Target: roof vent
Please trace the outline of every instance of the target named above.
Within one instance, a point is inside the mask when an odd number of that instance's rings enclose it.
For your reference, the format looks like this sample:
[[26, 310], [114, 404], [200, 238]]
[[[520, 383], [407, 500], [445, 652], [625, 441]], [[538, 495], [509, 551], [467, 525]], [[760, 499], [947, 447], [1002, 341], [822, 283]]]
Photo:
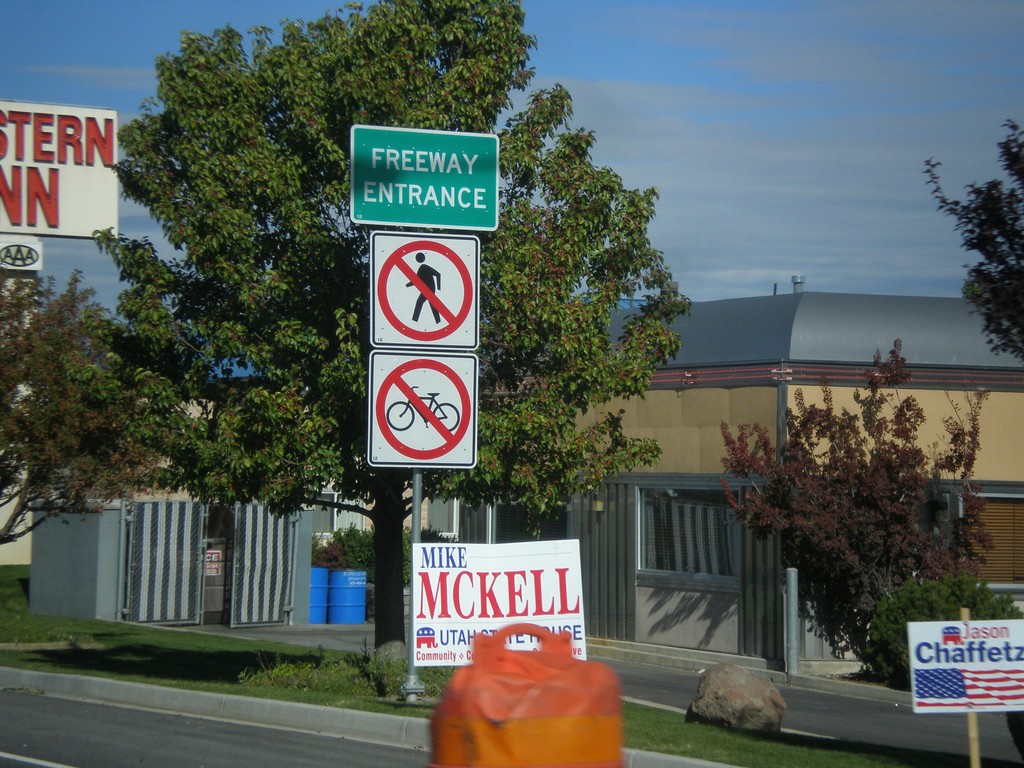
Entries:
[[804, 290], [804, 284], [806, 280], [805, 275], [793, 275], [791, 279], [793, 286], [793, 293], [802, 293]]

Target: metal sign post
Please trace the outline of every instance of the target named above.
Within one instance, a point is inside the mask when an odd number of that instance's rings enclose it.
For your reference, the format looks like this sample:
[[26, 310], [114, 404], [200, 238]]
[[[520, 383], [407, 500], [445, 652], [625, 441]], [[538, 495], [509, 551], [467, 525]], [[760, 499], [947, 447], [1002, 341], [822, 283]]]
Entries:
[[[980, 740], [979, 735], [977, 716], [977, 712], [967, 712], [966, 717], [968, 739], [969, 761], [970, 768], [981, 768]], [[970, 621], [970, 609], [966, 607], [960, 607], [960, 618], [962, 622], [966, 622]]]
[[[412, 467], [412, 552], [420, 543], [423, 465], [438, 469], [472, 468], [476, 463], [476, 395], [479, 361], [474, 354], [449, 354], [475, 350], [479, 342], [479, 239], [471, 235], [371, 232], [371, 343], [375, 349], [370, 355], [367, 460], [372, 467]], [[350, 134], [350, 216], [352, 223], [455, 230], [495, 231], [499, 223], [499, 136], [492, 134], [353, 125]], [[402, 690], [409, 702], [425, 690], [418, 678], [415, 662], [416, 585], [411, 567], [409, 584], [408, 671]]]
[[[409, 635], [407, 639], [407, 674], [402, 690], [407, 702], [415, 702], [418, 696], [424, 692], [425, 688], [419, 679], [415, 663], [415, 640], [413, 636], [414, 618], [416, 610], [416, 596], [415, 569], [410, 568], [409, 594]], [[422, 470], [417, 468], [413, 470], [412, 497], [411, 544], [411, 552], [415, 553], [420, 542], [420, 518], [422, 503]]]

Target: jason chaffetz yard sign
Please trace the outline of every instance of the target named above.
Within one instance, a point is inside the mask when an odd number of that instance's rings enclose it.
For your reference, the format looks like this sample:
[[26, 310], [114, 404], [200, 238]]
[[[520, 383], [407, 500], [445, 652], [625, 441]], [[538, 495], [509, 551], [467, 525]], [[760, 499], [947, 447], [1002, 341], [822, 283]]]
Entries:
[[915, 712], [991, 712], [1024, 710], [1024, 620], [980, 620], [910, 623], [908, 629], [913, 706]]
[[446, 229], [494, 231], [498, 223], [498, 137], [492, 134], [354, 125], [351, 130], [351, 218], [354, 223], [399, 226], [417, 226]]

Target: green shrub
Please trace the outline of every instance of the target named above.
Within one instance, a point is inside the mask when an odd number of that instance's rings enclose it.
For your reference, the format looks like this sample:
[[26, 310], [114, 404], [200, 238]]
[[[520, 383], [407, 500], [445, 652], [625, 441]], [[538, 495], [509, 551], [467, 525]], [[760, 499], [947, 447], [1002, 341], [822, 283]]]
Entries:
[[349, 528], [334, 531], [330, 539], [325, 541], [314, 535], [312, 563], [313, 567], [325, 567], [331, 570], [363, 570], [367, 572], [367, 581], [374, 583], [374, 562], [373, 529], [358, 529], [351, 525]]
[[[250, 687], [312, 691], [343, 696], [375, 696], [386, 699], [400, 699], [408, 672], [406, 656], [402, 653], [381, 653], [365, 648], [361, 654], [345, 654], [342, 658], [326, 659], [322, 652], [305, 654], [300, 657], [259, 654], [256, 668], [248, 668], [239, 675], [239, 683]], [[442, 696], [455, 669], [446, 667], [426, 667], [417, 669], [417, 678], [424, 688], [423, 696], [436, 699]], [[404, 651], [404, 646], [397, 644], [395, 650]]]
[[270, 659], [264, 654], [260, 654], [257, 669], [248, 668], [239, 675], [239, 681], [242, 685], [262, 688], [303, 690], [342, 695], [373, 695], [374, 691], [361, 666], [353, 654], [338, 660], [326, 660], [322, 654], [308, 654], [301, 658], [282, 658], [279, 654]]
[[[392, 699], [401, 697], [408, 672], [407, 660], [405, 656], [398, 657], [393, 654], [374, 652], [364, 649], [360, 665], [366, 679], [379, 698]], [[424, 687], [423, 696], [429, 699], [436, 699], [442, 696], [455, 671], [452, 667], [419, 667], [416, 671], [418, 681]]]
[[312, 566], [328, 568], [334, 570], [346, 568], [345, 552], [343, 545], [332, 539], [324, 539], [315, 534], [313, 538], [312, 553]]
[[1024, 615], [1014, 605], [1010, 595], [994, 593], [984, 582], [979, 583], [971, 574], [963, 573], [936, 581], [908, 582], [897, 592], [887, 596], [879, 603], [871, 623], [863, 661], [869, 671], [882, 682], [893, 688], [908, 689], [910, 673], [907, 622], [959, 620], [961, 607], [969, 608], [971, 619], [1021, 619]]
[[[325, 567], [334, 570], [366, 570], [368, 583], [375, 583], [375, 558], [372, 527], [361, 530], [351, 525], [349, 528], [336, 530], [328, 541], [324, 541], [318, 536], [314, 536], [313, 543], [312, 566], [317, 567]], [[404, 581], [408, 582], [410, 574], [411, 552], [411, 531], [407, 528], [403, 532]], [[438, 530], [424, 527], [421, 532], [421, 542], [438, 542], [451, 540]]]

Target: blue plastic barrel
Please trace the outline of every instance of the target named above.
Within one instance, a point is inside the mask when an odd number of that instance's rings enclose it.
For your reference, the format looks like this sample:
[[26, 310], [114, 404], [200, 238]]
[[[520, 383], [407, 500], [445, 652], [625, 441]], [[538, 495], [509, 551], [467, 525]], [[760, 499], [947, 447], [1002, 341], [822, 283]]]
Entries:
[[365, 624], [366, 612], [366, 591], [367, 575], [365, 571], [347, 570], [330, 571], [329, 578], [327, 620], [327, 624]]
[[310, 601], [309, 624], [325, 624], [327, 619], [329, 569], [325, 567], [312, 567], [310, 581]]

